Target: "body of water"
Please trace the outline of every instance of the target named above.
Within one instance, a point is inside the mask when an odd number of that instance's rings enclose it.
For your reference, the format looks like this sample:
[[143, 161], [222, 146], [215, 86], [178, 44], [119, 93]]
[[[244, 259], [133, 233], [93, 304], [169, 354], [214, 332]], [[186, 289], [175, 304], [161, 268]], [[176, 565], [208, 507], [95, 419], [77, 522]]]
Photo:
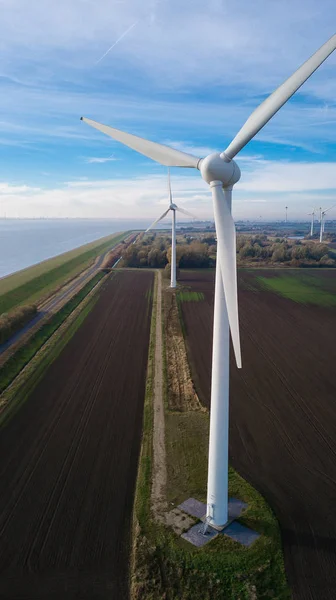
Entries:
[[145, 229], [150, 223], [140, 220], [78, 220], [66, 219], [52, 220], [44, 219], [36, 220], [0, 219], [0, 278], [35, 264], [111, 234], [132, 229]]

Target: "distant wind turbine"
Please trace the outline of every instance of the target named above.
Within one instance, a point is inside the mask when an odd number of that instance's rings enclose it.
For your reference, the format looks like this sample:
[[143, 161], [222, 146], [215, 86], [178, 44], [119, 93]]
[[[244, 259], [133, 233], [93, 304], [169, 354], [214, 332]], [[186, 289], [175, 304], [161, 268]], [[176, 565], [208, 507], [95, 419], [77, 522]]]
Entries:
[[285, 221], [287, 224], [287, 216], [288, 206], [285, 207], [286, 211]]
[[318, 50], [292, 75], [264, 101], [256, 108], [224, 152], [210, 154], [203, 159], [161, 144], [147, 140], [86, 118], [81, 117], [86, 123], [140, 153], [166, 166], [186, 167], [199, 169], [202, 177], [209, 185], [212, 193], [217, 241], [217, 250], [214, 319], [213, 341], [209, 453], [207, 503], [207, 522], [216, 527], [223, 527], [228, 522], [228, 452], [229, 378], [229, 368], [230, 330], [237, 366], [241, 368], [241, 358], [238, 311], [236, 257], [236, 231], [231, 212], [232, 194], [233, 186], [240, 180], [240, 169], [234, 158], [292, 96], [336, 48], [336, 33]]
[[312, 217], [311, 222], [310, 237], [313, 237], [314, 231], [314, 223], [315, 213], [315, 209], [313, 209], [312, 213], [308, 213], [308, 215]]
[[326, 213], [332, 209], [336, 206], [336, 204], [323, 211], [321, 207], [320, 208], [320, 243], [322, 243], [325, 224], [325, 217]]
[[157, 223], [163, 219], [168, 213], [171, 209], [172, 213], [172, 239], [171, 262], [171, 288], [176, 288], [176, 211], [178, 211], [194, 219], [195, 219], [195, 216], [183, 209], [178, 206], [172, 202], [172, 197], [170, 177], [170, 171], [168, 167], [168, 183], [169, 205], [168, 209], [157, 219], [151, 224], [146, 231], [146, 233], [150, 230], [155, 227]]

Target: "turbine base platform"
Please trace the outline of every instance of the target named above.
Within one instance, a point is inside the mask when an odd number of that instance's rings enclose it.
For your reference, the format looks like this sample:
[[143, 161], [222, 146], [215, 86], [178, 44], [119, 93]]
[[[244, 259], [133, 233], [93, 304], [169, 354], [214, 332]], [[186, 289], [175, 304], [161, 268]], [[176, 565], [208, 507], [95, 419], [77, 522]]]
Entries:
[[204, 534], [204, 525], [206, 518], [206, 504], [199, 501], [193, 498], [189, 498], [177, 507], [177, 508], [191, 516], [199, 519], [204, 522], [195, 524], [187, 531], [182, 533], [181, 537], [192, 544], [197, 547], [201, 547], [219, 535], [225, 535], [237, 542], [248, 547], [261, 535], [234, 520], [239, 518], [248, 505], [239, 499], [234, 498], [230, 498], [228, 504], [228, 522], [223, 526], [216, 527], [209, 524]]

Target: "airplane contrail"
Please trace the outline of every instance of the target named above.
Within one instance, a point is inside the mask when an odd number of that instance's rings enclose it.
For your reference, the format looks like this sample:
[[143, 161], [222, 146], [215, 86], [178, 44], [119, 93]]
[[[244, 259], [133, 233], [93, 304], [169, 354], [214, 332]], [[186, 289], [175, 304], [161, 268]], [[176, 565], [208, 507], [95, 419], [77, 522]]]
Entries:
[[131, 25], [114, 43], [99, 59], [95, 64], [96, 66], [121, 40], [123, 38], [133, 29], [138, 22], [137, 20], [136, 22]]

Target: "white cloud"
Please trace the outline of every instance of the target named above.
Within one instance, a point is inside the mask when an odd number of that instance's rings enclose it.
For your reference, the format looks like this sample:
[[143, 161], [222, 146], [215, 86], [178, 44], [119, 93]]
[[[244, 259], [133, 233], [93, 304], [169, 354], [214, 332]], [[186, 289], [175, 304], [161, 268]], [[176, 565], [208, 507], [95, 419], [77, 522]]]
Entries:
[[[335, 10], [334, 0], [324, 0], [323, 4], [317, 5], [315, 0], [284, 0], [280, 3], [257, 0], [253, 3], [243, 0], [234, 9], [226, 2], [211, 0], [206, 3], [200, 0], [184, 3], [175, 0], [155, 3], [151, 0], [120, 2], [85, 0], [44, 0], [42, 11], [39, 4], [24, 0], [3, 0], [1, 5], [2, 17], [2, 35], [1, 46], [4, 72], [12, 78], [26, 81], [37, 75], [40, 80], [52, 81], [61, 68], [65, 70], [65, 77], [72, 68], [78, 73], [97, 74], [111, 80], [118, 78], [125, 64], [166, 89], [192, 87], [197, 88], [207, 83], [218, 85], [241, 83], [249, 85], [251, 91], [262, 88], [265, 94], [286, 77], [333, 33]], [[323, 84], [326, 79], [322, 74], [311, 86], [311, 92], [321, 98], [325, 92], [329, 98], [334, 84]], [[93, 66], [97, 59], [137, 20], [137, 27], [114, 48], [99, 65]], [[24, 77], [18, 65], [28, 65]]]
[[[131, 218], [143, 218], [154, 219], [168, 202], [166, 173], [163, 174], [136, 176], [131, 179], [127, 178], [94, 180], [86, 179], [70, 180], [62, 185], [49, 190], [33, 189], [28, 186], [14, 186], [9, 183], [1, 184], [2, 209], [10, 216], [19, 214], [23, 217], [40, 216], [53, 217], [58, 216], [81, 217]], [[281, 218], [285, 204], [289, 206], [292, 216], [296, 218], [305, 217], [311, 206], [316, 205], [330, 206], [336, 198], [336, 163], [303, 163], [293, 164], [252, 159], [244, 165], [242, 179], [234, 188], [233, 210], [235, 218], [252, 218], [257, 217], [261, 206], [264, 214], [268, 218]], [[172, 190], [174, 202], [197, 214], [201, 218], [212, 218], [212, 202], [209, 188], [196, 171], [188, 175], [175, 169], [172, 172]]]
[[241, 181], [237, 185], [237, 189], [252, 192], [270, 192], [274, 193], [285, 192], [306, 192], [312, 190], [328, 190], [332, 189], [336, 190], [336, 162], [324, 163], [307, 163], [299, 162], [295, 163], [289, 162], [263, 161], [259, 165], [257, 160], [253, 169], [243, 174]]
[[31, 187], [27, 185], [14, 185], [7, 183], [0, 183], [0, 194], [4, 196], [16, 195], [24, 193], [25, 194], [32, 194], [40, 191], [40, 188], [37, 188]]
[[[233, 7], [225, 0], [196, 0], [192, 2], [141, 0], [57, 0], [43, 0], [43, 8], [30, 0], [1, 0], [0, 79], [2, 87], [1, 103], [0, 143], [12, 157], [17, 150], [27, 168], [26, 186], [37, 182], [36, 172], [49, 171], [55, 189], [38, 192], [18, 191], [16, 210], [28, 215], [35, 209], [40, 214], [56, 215], [52, 203], [62, 202], [63, 215], [96, 214], [124, 215], [133, 206], [135, 211], [147, 210], [149, 216], [155, 216], [156, 205], [165, 201], [166, 182], [152, 176], [137, 177], [144, 159], [78, 121], [82, 114], [155, 141], [173, 140], [172, 145], [189, 153], [203, 156], [214, 150], [223, 151], [254, 108], [333, 33], [336, 10], [334, 0], [284, 0], [280, 3], [242, 0]], [[240, 201], [244, 212], [249, 198], [263, 203], [267, 194], [304, 194], [336, 187], [331, 172], [336, 128], [336, 51], [289, 102], [238, 157], [243, 171], [242, 181], [236, 188], [236, 211]], [[207, 188], [200, 179], [173, 174], [176, 196], [181, 202], [196, 203], [211, 216], [211, 204]], [[314, 165], [314, 172], [302, 162], [296, 168], [264, 160], [275, 155], [275, 151], [293, 163], [299, 155], [315, 154], [321, 165]], [[120, 177], [114, 184], [106, 181], [113, 157], [103, 158], [114, 151], [122, 159], [112, 171]], [[97, 66], [97, 59], [137, 20], [137, 24]], [[4, 180], [11, 171], [6, 158], [0, 165], [0, 174]], [[87, 184], [80, 186], [70, 179], [90, 174]], [[20, 162], [20, 181], [11, 181], [11, 185], [20, 187], [23, 175]], [[33, 159], [25, 148], [35, 150]], [[134, 172], [133, 184], [126, 176]], [[93, 180], [102, 172], [101, 183]], [[147, 163], [147, 172], [156, 170]], [[49, 158], [43, 164], [42, 155]]]
[[114, 157], [106, 157], [108, 158], [102, 157], [90, 157], [86, 159], [85, 158], [85, 162], [89, 164], [91, 164], [96, 163], [101, 164], [112, 161], [117, 161], [118, 159]]

